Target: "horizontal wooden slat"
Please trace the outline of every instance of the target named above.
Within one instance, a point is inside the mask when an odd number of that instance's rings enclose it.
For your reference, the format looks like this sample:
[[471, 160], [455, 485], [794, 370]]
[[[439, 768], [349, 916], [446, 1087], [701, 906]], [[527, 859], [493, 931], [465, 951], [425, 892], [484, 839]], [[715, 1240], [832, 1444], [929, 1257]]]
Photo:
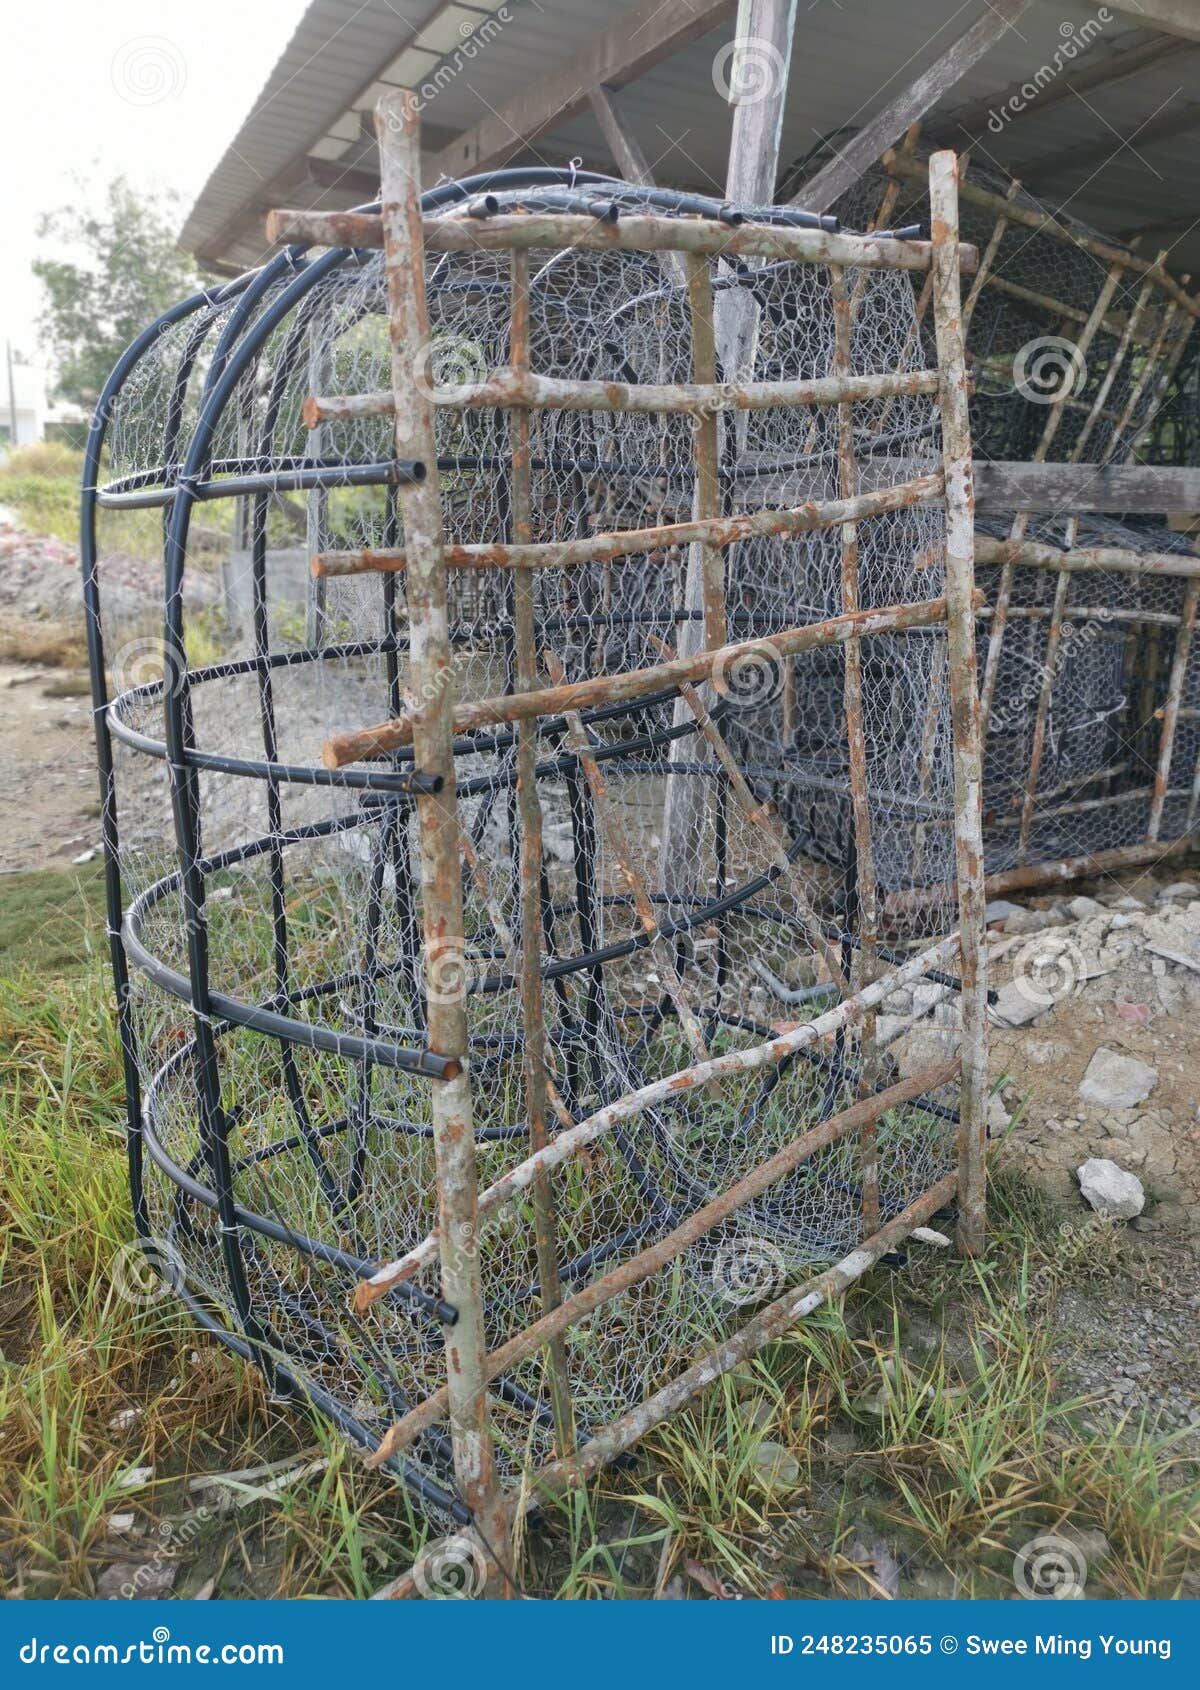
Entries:
[[1200, 511], [1200, 468], [1126, 464], [1101, 466], [1076, 463], [1004, 462], [976, 461], [975, 470], [977, 507], [1000, 511], [1031, 510], [1037, 512], [1093, 512], [1163, 514], [1173, 511]]

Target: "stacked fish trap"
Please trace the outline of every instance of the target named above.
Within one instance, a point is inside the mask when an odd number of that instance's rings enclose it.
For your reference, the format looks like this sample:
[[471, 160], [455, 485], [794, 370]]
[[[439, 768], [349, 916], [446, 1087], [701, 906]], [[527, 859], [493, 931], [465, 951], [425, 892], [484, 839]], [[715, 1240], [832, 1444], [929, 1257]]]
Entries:
[[[259, 272], [171, 311], [126, 354], [104, 394], [89, 460], [87, 583], [136, 1217], [146, 1248], [204, 1323], [393, 1467], [436, 1520], [468, 1523], [497, 1548], [513, 1511], [582, 1482], [712, 1380], [846, 1288], [936, 1215], [956, 1215], [963, 1248], [982, 1246], [985, 1042], [969, 440], [961, 340], [954, 156], [934, 158], [935, 242], [849, 236], [804, 213], [750, 212], [578, 175], [515, 172], [419, 194], [416, 116], [400, 99], [380, 108], [383, 208], [335, 217], [275, 213], [282, 254]], [[165, 512], [164, 634], [158, 670], [130, 674], [118, 630], [102, 624], [96, 523], [132, 506]], [[232, 500], [239, 548], [204, 596], [194, 562], [207, 504]], [[922, 366], [908, 275], [931, 275], [938, 362]], [[849, 815], [849, 850], [813, 849], [822, 805]]]
[[[1193, 647], [1198, 562], [1188, 542], [1147, 518], [1089, 515], [1085, 500], [1063, 493], [1058, 510], [989, 515], [979, 523], [976, 580], [985, 597], [981, 693], [985, 759], [985, 850], [990, 888], [1000, 890], [1151, 861], [1186, 845], [1194, 827], [1200, 790], [1193, 695], [1200, 686], [1200, 662]], [[1033, 200], [1015, 183], [974, 164], [960, 185], [963, 234], [982, 254], [963, 301], [974, 446], [980, 458], [1105, 467], [1187, 451], [1186, 384], [1169, 415], [1163, 409], [1187, 357], [1200, 304], [1164, 267], [1164, 253], [1144, 256]], [[905, 147], [894, 152], [841, 203], [843, 214], [867, 222], [926, 216], [925, 166]], [[916, 311], [927, 347], [932, 344], [928, 290], [918, 277]]]

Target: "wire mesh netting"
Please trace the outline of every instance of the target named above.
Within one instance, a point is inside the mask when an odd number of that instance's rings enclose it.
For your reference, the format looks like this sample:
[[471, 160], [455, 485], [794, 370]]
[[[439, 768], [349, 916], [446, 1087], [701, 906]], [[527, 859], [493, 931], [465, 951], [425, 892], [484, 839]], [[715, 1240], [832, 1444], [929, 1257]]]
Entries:
[[[98, 574], [89, 579], [97, 643], [106, 528], [137, 508], [164, 509], [165, 559], [160, 621], [113, 601], [94, 655], [116, 694], [100, 726], [107, 829], [121, 876], [125, 963], [119, 965], [137, 1143], [134, 1186], [139, 1228], [191, 1305], [368, 1444], [445, 1386], [438, 1173], [431, 1095], [448, 1065], [426, 1047], [431, 995], [461, 997], [467, 1016], [487, 1350], [516, 1349], [491, 1386], [500, 1467], [512, 1477], [561, 1452], [542, 1349], [519, 1342], [548, 1297], [526, 1169], [532, 1136], [522, 1004], [522, 839], [517, 736], [509, 723], [460, 733], [455, 745], [463, 937], [429, 955], [413, 750], [330, 769], [329, 740], [416, 708], [404, 568], [377, 565], [406, 544], [390, 415], [313, 422], [307, 398], [390, 390], [389, 308], [380, 254], [290, 250], [268, 267], [156, 325], [117, 373], [100, 410], [106, 437]], [[639, 1403], [719, 1336], [938, 1186], [956, 1165], [956, 880], [951, 718], [944, 610], [862, 638], [797, 650], [779, 635], [842, 615], [942, 599], [946, 521], [935, 482], [904, 506], [836, 525], [752, 535], [724, 548], [725, 607], [733, 654], [704, 681], [538, 717], [534, 777], [542, 840], [535, 876], [550, 1138], [617, 1112], [555, 1167], [555, 1279], [569, 1299], [661, 1245], [664, 1260], [571, 1321], [561, 1339], [580, 1438]], [[514, 539], [514, 468], [508, 409], [446, 399], [510, 362], [513, 294], [507, 253], [428, 255], [429, 342], [411, 350], [433, 396], [448, 561], [451, 682], [457, 707], [511, 694], [516, 684], [515, 573], [467, 556]], [[707, 265], [724, 384], [920, 371], [926, 366], [905, 272], [712, 259]], [[840, 406], [766, 405], [721, 416], [720, 493], [725, 513], [789, 511], [936, 474], [942, 460], [937, 399], [926, 387]], [[529, 254], [529, 366], [542, 377], [634, 386], [691, 382], [696, 358], [688, 293], [666, 254], [549, 246]], [[688, 522], [696, 510], [697, 416], [676, 410], [562, 408], [531, 411], [530, 537], [535, 545]], [[669, 540], [602, 560], [530, 571], [535, 641], [549, 675], [572, 682], [650, 667], [703, 645], [693, 546]], [[443, 1411], [396, 1459], [436, 1517], [461, 1518]], [[829, 1140], [682, 1244], [680, 1228], [804, 1134], [827, 1126]], [[362, 1314], [350, 1295], [378, 1264], [411, 1256], [410, 1269]], [[738, 1050], [748, 1061], [707, 1086], [675, 1086], [671, 1077]], [[917, 1076], [875, 1119], [839, 1126], [851, 1104]], [[555, 192], [524, 187], [497, 194], [498, 210], [555, 208]]]
[[[1186, 697], [1196, 692], [1200, 659], [1192, 647], [1187, 541], [1145, 518], [1125, 520], [1066, 512], [986, 514], [978, 531], [994, 541], [1031, 542], [1054, 553], [1105, 552], [1090, 570], [1059, 577], [1052, 554], [1037, 568], [983, 565], [976, 576], [992, 610], [980, 629], [985, 722], [985, 849], [989, 874], [1178, 839], [1190, 831], [1196, 818], [1197, 749]], [[1188, 371], [1194, 359], [1194, 307], [1140, 256], [1064, 213], [1053, 213], [988, 166], [971, 163], [962, 191], [961, 232], [983, 255], [964, 302], [968, 358], [975, 385], [970, 411], [976, 458], [1108, 465], [1144, 459], [1187, 463]], [[861, 223], [927, 217], [927, 199], [915, 166], [894, 155], [893, 169], [870, 172], [841, 200], [841, 215]], [[1163, 579], [1136, 574], [1136, 559], [1158, 553]], [[1186, 672], [1181, 687], [1172, 688], [1177, 653]]]

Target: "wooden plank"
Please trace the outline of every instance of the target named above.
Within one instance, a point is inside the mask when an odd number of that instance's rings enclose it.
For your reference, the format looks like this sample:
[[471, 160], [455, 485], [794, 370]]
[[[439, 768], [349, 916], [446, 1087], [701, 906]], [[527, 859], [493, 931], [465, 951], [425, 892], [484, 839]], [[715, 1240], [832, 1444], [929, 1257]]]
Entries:
[[946, 48], [940, 57], [870, 120], [794, 195], [792, 203], [816, 211], [826, 211], [914, 121], [930, 110], [1028, 9], [1033, 0], [990, 0], [978, 18]]
[[1089, 512], [1154, 514], [1200, 511], [1200, 468], [1123, 464], [1093, 465], [1078, 463], [999, 462], [981, 461], [975, 465], [977, 509], [990, 511]]
[[488, 114], [429, 160], [428, 179], [450, 178], [498, 167], [546, 132], [564, 124], [589, 102], [589, 90], [602, 85], [623, 85], [641, 75], [682, 46], [708, 33], [734, 11], [734, 0], [645, 0], [633, 10], [622, 12], [620, 18], [557, 69], [531, 83], [498, 110]]

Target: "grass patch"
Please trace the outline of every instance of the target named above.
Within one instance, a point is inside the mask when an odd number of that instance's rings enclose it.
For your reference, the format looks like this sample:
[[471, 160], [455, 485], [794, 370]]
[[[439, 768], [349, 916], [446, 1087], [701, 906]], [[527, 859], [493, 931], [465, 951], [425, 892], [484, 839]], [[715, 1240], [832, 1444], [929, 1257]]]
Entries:
[[[1037, 1535], [1060, 1535], [1081, 1546], [1090, 1596], [1169, 1597], [1192, 1593], [1200, 1547], [1200, 1477], [1178, 1441], [1127, 1421], [1095, 1426], [1091, 1405], [1069, 1399], [1056, 1376], [1057, 1306], [1069, 1286], [1136, 1296], [1136, 1237], [1104, 1231], [1080, 1251], [1065, 1234], [1056, 1211], [1003, 1164], [993, 1184], [989, 1257], [975, 1264], [915, 1245], [907, 1272], [878, 1271], [840, 1308], [829, 1309], [734, 1373], [646, 1440], [630, 1470], [609, 1472], [523, 1529], [515, 1564], [524, 1589], [567, 1599], [646, 1598], [659, 1593], [870, 1596], [891, 1588], [895, 1561], [903, 1595], [1009, 1596], [1015, 1552]], [[168, 1525], [178, 1596], [211, 1579], [222, 1597], [366, 1596], [413, 1561], [426, 1531], [390, 1478], [368, 1472], [332, 1431], [270, 1401], [258, 1374], [202, 1334], [168, 1295], [132, 1301], [120, 1293], [130, 1242], [119, 1053], [113, 1023], [97, 871], [0, 879], [0, 1175], [9, 1210], [0, 1244], [0, 1566], [14, 1595], [90, 1597], [102, 1568], [146, 1559]], [[310, 1471], [272, 1491], [250, 1478], [221, 1506], [188, 1479], [293, 1458]], [[113, 1533], [112, 1515], [134, 1515], [133, 1532]], [[153, 1469], [133, 1490], [122, 1483], [131, 1468]]]

